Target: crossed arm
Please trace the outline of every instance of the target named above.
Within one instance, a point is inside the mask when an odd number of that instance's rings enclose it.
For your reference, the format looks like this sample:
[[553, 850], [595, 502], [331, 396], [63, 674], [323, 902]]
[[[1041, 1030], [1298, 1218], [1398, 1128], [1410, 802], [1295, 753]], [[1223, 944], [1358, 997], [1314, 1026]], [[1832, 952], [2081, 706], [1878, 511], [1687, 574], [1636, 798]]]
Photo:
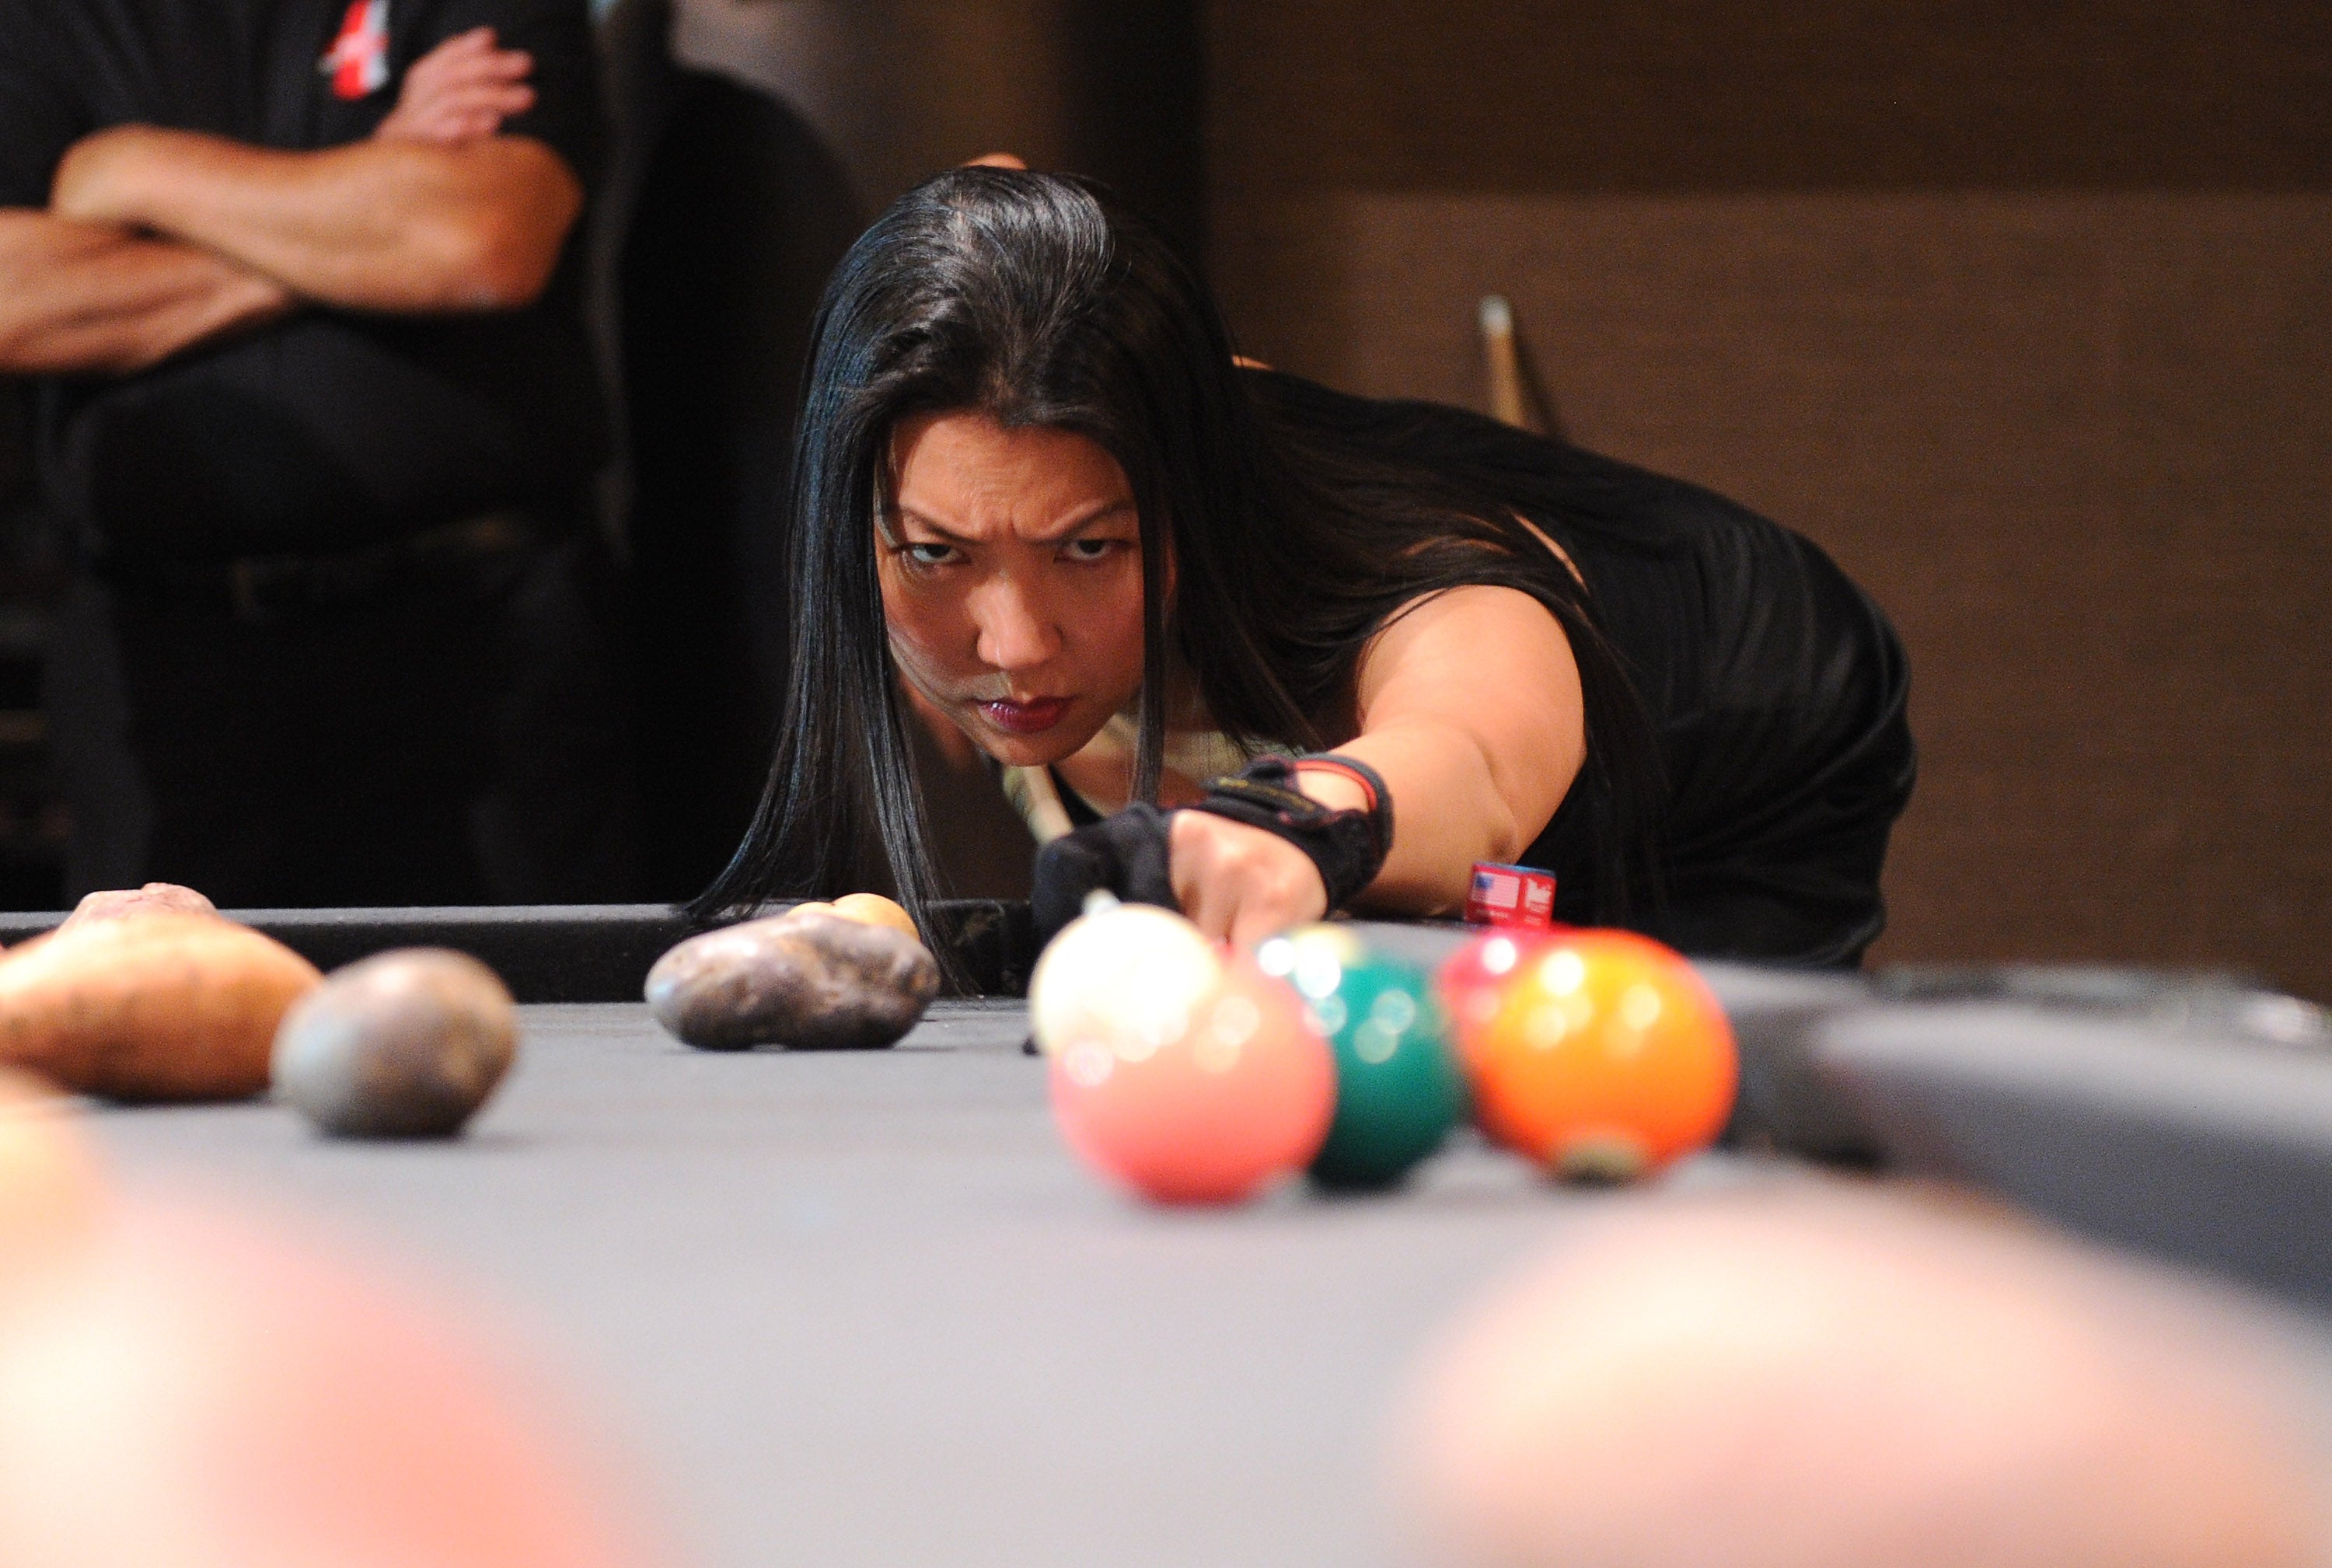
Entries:
[[293, 296], [281, 283], [206, 251], [175, 242], [141, 237], [119, 228], [73, 222], [30, 209], [0, 209], [0, 374], [135, 373], [203, 341], [273, 319], [293, 309]]
[[133, 373], [202, 342], [279, 318], [307, 302], [402, 313], [487, 311], [523, 307], [544, 289], [583, 201], [576, 174], [543, 142], [496, 134], [502, 120], [532, 102], [527, 55], [500, 49], [483, 29], [450, 40], [408, 71], [397, 108], [370, 140], [315, 152], [279, 152], [195, 133], [129, 126], [100, 132], [73, 146], [58, 168], [48, 210], [0, 209], [0, 374]]

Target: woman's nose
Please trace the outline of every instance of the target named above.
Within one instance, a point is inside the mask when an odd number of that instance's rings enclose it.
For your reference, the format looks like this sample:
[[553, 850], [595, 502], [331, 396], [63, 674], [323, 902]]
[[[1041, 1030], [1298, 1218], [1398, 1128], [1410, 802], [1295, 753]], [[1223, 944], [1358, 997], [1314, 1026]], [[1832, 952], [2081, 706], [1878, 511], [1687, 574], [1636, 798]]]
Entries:
[[976, 591], [971, 607], [978, 634], [976, 657], [992, 668], [1007, 671], [1032, 668], [1053, 659], [1061, 650], [1061, 634], [1048, 605], [1024, 584], [1001, 573]]

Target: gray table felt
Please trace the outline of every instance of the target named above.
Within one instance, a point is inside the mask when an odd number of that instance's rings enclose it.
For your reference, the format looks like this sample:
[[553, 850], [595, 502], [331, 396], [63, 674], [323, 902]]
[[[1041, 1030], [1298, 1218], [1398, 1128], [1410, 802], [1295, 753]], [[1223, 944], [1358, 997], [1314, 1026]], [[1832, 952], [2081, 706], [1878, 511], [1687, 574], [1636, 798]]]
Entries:
[[[715, 1568], [822, 1565], [1365, 1565], [1400, 1563], [1381, 1496], [1381, 1435], [1396, 1391], [1423, 1345], [1488, 1284], [1549, 1249], [1584, 1207], [1632, 1199], [1556, 1189], [1480, 1144], [1463, 1142], [1394, 1197], [1328, 1202], [1292, 1186], [1235, 1212], [1163, 1212], [1128, 1200], [1075, 1164], [1050, 1123], [1042, 1063], [1019, 1054], [1026, 1013], [1017, 1003], [945, 1003], [894, 1051], [847, 1055], [697, 1053], [664, 1037], [637, 1005], [545, 1005], [526, 1009], [526, 1044], [513, 1076], [462, 1143], [402, 1145], [326, 1143], [273, 1105], [100, 1111], [100, 1135], [129, 1182], [252, 1194], [486, 1304], [609, 1432], [683, 1563]], [[1687, 1186], [1758, 1179], [1744, 1162], [1711, 1156], [1667, 1179]]]

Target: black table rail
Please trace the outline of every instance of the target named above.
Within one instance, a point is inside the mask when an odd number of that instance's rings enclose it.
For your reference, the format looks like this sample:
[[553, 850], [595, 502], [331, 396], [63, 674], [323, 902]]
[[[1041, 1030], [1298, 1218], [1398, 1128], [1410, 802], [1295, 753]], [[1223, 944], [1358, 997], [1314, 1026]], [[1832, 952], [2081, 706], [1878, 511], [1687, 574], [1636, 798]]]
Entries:
[[1960, 1182], [1985, 1190], [2078, 1232], [2232, 1276], [2318, 1310], [2332, 1309], [2332, 1017], [2313, 1004], [2222, 976], [2089, 968], [1884, 971], [1870, 977], [1792, 975], [1726, 965], [1703, 966], [1737, 1028], [1744, 1076], [1731, 1135], [1740, 1144]]
[[[521, 1003], [639, 1001], [648, 970], [664, 952], [699, 931], [679, 908], [667, 904], [227, 910], [221, 913], [277, 939], [326, 971], [388, 949], [420, 946], [447, 947], [468, 953], [493, 968]], [[952, 949], [976, 995], [1023, 995], [1035, 955], [1035, 939], [1026, 904], [960, 900], [941, 904], [934, 919], [936, 939]], [[58, 925], [63, 913], [0, 914], [0, 943], [12, 945]]]

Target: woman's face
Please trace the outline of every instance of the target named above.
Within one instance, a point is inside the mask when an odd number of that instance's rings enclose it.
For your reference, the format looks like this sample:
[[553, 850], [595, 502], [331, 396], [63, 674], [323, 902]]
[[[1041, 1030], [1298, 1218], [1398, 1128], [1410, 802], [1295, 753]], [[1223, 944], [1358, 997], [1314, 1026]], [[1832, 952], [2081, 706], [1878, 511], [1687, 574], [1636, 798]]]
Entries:
[[1143, 579], [1139, 526], [1130, 483], [1116, 459], [1088, 437], [1047, 427], [1006, 428], [982, 413], [948, 412], [903, 420], [893, 435], [890, 510], [875, 521], [879, 577], [892, 655], [910, 686], [953, 720], [984, 751], [1008, 765], [1040, 766], [1073, 755], [1140, 692], [1143, 658]]

